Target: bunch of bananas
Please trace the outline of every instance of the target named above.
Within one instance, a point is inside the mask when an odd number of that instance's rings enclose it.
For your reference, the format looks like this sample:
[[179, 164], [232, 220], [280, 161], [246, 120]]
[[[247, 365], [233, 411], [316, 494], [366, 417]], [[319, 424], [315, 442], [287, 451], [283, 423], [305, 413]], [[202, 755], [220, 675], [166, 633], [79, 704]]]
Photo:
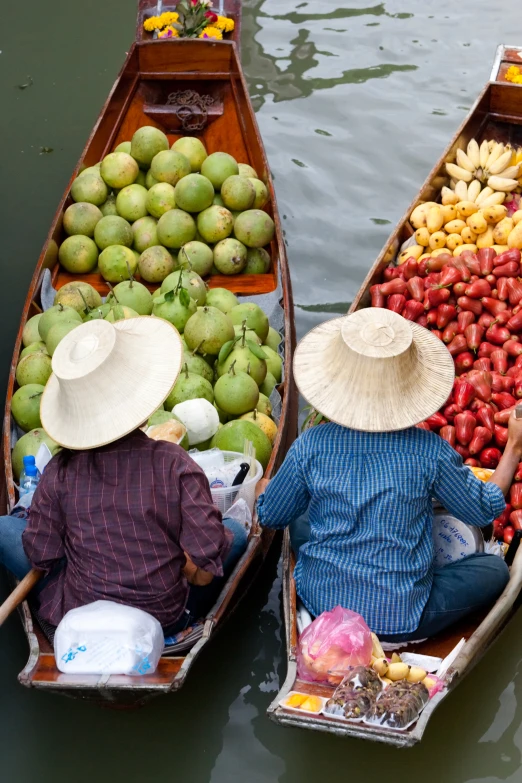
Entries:
[[480, 206], [489, 206], [502, 203], [506, 193], [514, 191], [519, 185], [519, 178], [522, 160], [522, 154], [519, 162], [513, 159], [514, 151], [510, 145], [505, 145], [500, 142], [484, 140], [480, 146], [475, 139], [471, 139], [467, 146], [466, 152], [461, 149], [456, 150], [456, 163], [446, 163], [446, 172], [451, 178], [451, 187], [459, 197], [459, 201], [466, 200], [476, 203]]

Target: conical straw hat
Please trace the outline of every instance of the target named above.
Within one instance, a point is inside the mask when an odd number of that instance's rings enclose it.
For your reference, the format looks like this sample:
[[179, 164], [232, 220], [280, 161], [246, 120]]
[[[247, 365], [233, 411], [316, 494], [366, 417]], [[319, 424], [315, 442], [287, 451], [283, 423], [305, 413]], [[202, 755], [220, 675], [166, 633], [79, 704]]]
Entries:
[[53, 372], [46, 385], [41, 404], [41, 419], [43, 428], [58, 444], [71, 449], [90, 449], [113, 442], [136, 429], [162, 404], [170, 392], [179, 374], [183, 353], [181, 339], [176, 329], [164, 319], [141, 316], [112, 323], [102, 320], [94, 320], [80, 325], [64, 337], [55, 351], [52, 361]]
[[353, 429], [379, 432], [401, 430], [419, 423], [439, 409], [450, 396], [454, 379], [453, 360], [445, 345], [428, 330], [385, 308], [365, 308], [347, 316], [328, 321], [311, 330], [299, 343], [294, 354], [294, 375], [298, 388], [305, 399], [322, 414], [334, 422]]

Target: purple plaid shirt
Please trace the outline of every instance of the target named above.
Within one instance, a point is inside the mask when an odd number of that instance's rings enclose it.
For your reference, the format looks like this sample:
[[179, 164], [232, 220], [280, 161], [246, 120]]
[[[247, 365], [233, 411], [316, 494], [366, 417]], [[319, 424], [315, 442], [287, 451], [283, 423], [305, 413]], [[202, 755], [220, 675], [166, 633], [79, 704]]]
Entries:
[[215, 576], [223, 575], [222, 563], [230, 547], [232, 536], [223, 526], [220, 512], [213, 506], [208, 481], [198, 465], [179, 447], [171, 443], [151, 440], [139, 430], [116, 442], [94, 450], [73, 452], [63, 468], [60, 455], [49, 463], [36, 490], [23, 539], [25, 552], [35, 568], [48, 571], [64, 557], [67, 564], [43, 589], [40, 595], [40, 615], [55, 626], [70, 609], [101, 599], [127, 604], [148, 611], [165, 627], [175, 622], [181, 615], [187, 601], [188, 585], [181, 571], [185, 561], [184, 550], [196, 565]]

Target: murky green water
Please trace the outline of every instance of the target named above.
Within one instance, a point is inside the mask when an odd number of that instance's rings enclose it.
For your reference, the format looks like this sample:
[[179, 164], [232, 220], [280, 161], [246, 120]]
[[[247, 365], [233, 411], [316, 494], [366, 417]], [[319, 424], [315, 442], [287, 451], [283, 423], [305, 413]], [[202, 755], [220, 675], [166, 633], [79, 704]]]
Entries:
[[[399, 0], [367, 6], [354, 0], [248, 0], [244, 4], [243, 61], [274, 176], [288, 243], [299, 334], [333, 313], [345, 312], [374, 257], [487, 79], [497, 42], [522, 43], [520, 4], [514, 0], [495, 3], [484, 0]], [[421, 746], [405, 751], [277, 727], [264, 714], [284, 675], [277, 563], [269, 563], [251, 599], [201, 659], [183, 691], [135, 712], [112, 712], [23, 689], [15, 680], [26, 659], [26, 644], [16, 616], [0, 631], [0, 779], [14, 783], [146, 781], [315, 783], [320, 780], [350, 779], [363, 783], [378, 778], [407, 783], [522, 781], [522, 689], [519, 673], [522, 617], [516, 619], [490, 654], [439, 709]], [[135, 13], [133, 0], [85, 0], [81, 3], [28, 1], [3, 5], [0, 35], [0, 173], [2, 254], [0, 380], [3, 387], [25, 292], [54, 210], [132, 39]]]

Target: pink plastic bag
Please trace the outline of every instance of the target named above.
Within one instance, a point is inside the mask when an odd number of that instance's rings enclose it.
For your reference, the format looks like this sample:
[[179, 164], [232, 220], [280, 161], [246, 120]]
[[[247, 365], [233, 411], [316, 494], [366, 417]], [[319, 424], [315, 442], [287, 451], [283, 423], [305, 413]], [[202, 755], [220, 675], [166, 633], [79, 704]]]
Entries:
[[359, 614], [337, 605], [333, 610], [322, 613], [305, 629], [300, 638], [297, 666], [298, 666], [298, 677], [304, 680], [328, 683], [335, 686], [340, 683], [350, 666], [370, 664], [372, 649], [371, 632], [363, 618]]

